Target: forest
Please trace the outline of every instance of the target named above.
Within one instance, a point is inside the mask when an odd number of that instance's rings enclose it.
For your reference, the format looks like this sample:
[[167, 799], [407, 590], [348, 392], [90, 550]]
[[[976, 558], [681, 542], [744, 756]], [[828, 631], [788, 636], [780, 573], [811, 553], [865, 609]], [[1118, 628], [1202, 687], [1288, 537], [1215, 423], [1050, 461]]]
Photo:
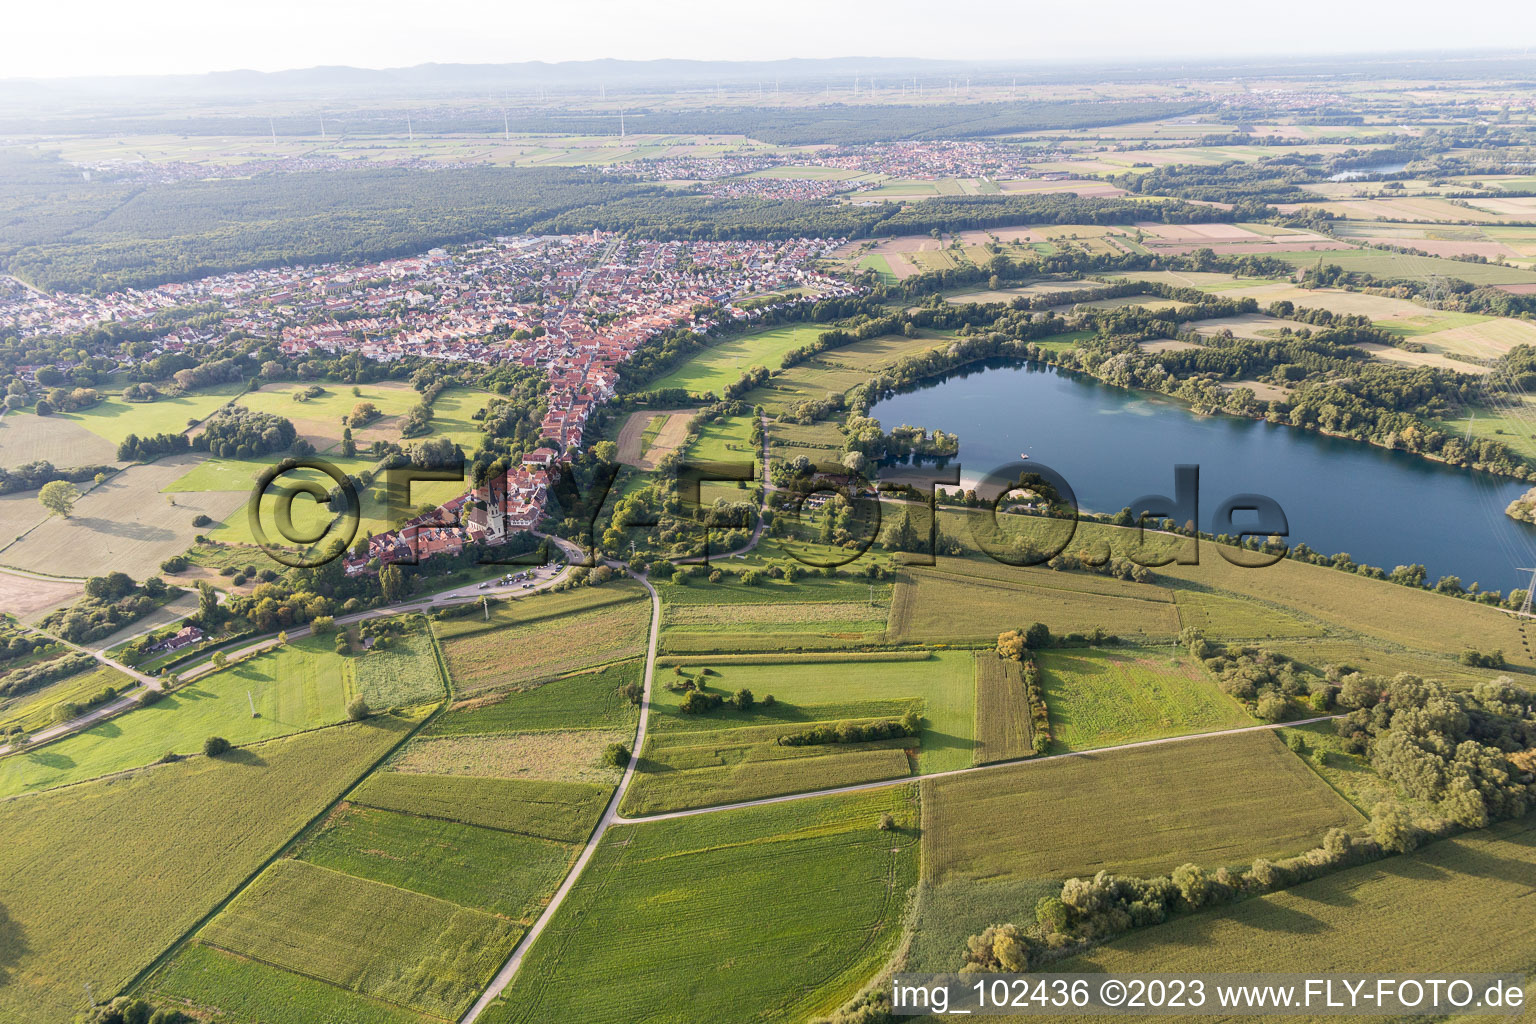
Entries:
[[1175, 200], [1137, 201], [1069, 196], [947, 196], [905, 207], [892, 203], [866, 205], [717, 198], [573, 169], [459, 168], [426, 174], [395, 168], [302, 173], [131, 187], [70, 177], [62, 163], [11, 158], [0, 164], [0, 260], [7, 271], [43, 289], [96, 292], [158, 284], [241, 270], [302, 263], [383, 259], [499, 234], [622, 231], [644, 238], [722, 239], [873, 236], [1034, 224], [1113, 223], [1150, 219], [1181, 223], [1233, 220], [1234, 212]]

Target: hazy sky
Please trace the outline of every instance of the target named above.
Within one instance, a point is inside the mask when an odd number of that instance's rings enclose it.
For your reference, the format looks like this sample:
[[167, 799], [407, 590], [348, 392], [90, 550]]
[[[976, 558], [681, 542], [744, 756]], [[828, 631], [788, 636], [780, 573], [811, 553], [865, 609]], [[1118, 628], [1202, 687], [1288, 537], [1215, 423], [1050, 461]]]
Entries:
[[1527, 47], [1536, 45], [1536, 19], [1529, 0], [1485, 0], [1470, 17], [1458, 16], [1440, 0], [1307, 0], [1262, 4], [1253, 0], [976, 0], [944, 4], [927, 0], [433, 0], [139, 0], [68, 0], [56, 3], [9, 3], [0, 48], [0, 77], [183, 73], [244, 68], [271, 70], [327, 64], [391, 68], [433, 61], [473, 63], [601, 58], [769, 59], [786, 57], [889, 56], [1028, 59], [1157, 58], [1195, 54], [1262, 54]]

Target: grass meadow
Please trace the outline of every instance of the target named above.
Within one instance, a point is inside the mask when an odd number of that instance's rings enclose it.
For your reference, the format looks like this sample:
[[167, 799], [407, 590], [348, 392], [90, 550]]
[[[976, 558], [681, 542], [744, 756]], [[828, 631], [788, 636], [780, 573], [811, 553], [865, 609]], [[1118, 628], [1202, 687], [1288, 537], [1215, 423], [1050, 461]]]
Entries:
[[[168, 752], [184, 755], [199, 752], [206, 737], [219, 734], [238, 746], [339, 722], [346, 718], [346, 704], [353, 690], [351, 660], [336, 654], [327, 637], [302, 639], [191, 683], [154, 703], [97, 724], [77, 734], [0, 761], [0, 796], [50, 788], [152, 763]], [[259, 715], [253, 717], [250, 709], [253, 702]]]
[[202, 757], [41, 795], [0, 802], [0, 825], [8, 841], [0, 847], [0, 904], [5, 908], [6, 984], [0, 987], [0, 1019], [31, 1024], [64, 1024], [81, 1010], [81, 984], [90, 983], [101, 996], [119, 990], [212, 909], [406, 735], [414, 721], [381, 717], [364, 724], [325, 729], [266, 743], [216, 760]]
[[497, 692], [488, 692], [458, 701], [426, 727], [425, 736], [479, 735], [531, 731], [597, 729], [632, 730], [638, 716], [638, 708], [620, 693], [622, 686], [642, 683], [643, 661], [631, 660], [596, 670], [557, 678], [541, 684]]
[[[974, 760], [975, 696], [974, 657], [969, 651], [954, 651], [923, 659], [820, 661], [795, 664], [772, 659], [759, 663], [743, 658], [683, 670], [722, 697], [747, 688], [758, 701], [744, 712], [727, 705], [697, 716], [681, 712], [682, 695], [666, 687], [676, 674], [661, 674], [653, 687], [650, 728], [638, 772], [622, 805], [625, 814], [645, 814], [684, 807], [735, 802], [758, 797], [965, 767]], [[897, 717], [915, 707], [924, 716], [921, 736], [862, 743], [792, 747], [779, 745], [776, 738], [818, 722], [863, 721]], [[771, 693], [776, 700], [765, 708], [763, 698]]]
[[902, 571], [895, 588], [889, 627], [889, 638], [898, 642], [992, 642], [1000, 632], [1041, 621], [1057, 633], [1103, 629], [1122, 636], [1171, 637], [1179, 631], [1179, 617], [1171, 594], [1163, 588], [1082, 573], [1055, 572], [1043, 567], [1018, 568], [974, 559], [938, 558], [935, 568], [908, 567]]
[[392, 637], [388, 648], [375, 647], [348, 659], [355, 675], [355, 688], [373, 710], [441, 700], [446, 694], [445, 683], [430, 633], [424, 619], [412, 615], [407, 621], [407, 631]]
[[61, 412], [53, 414], [61, 420], [75, 423], [108, 441], [115, 447], [130, 434], [145, 435], [186, 432], [191, 424], [205, 419], [244, 391], [246, 385], [242, 382], [217, 386], [174, 397], [163, 397], [153, 402], [141, 403], [125, 402], [118, 396], [110, 395], [94, 406], [75, 412]]
[[[481, 1019], [490, 1024], [578, 1020], [592, 1024], [665, 1019], [673, 1024], [706, 1024], [741, 1019], [746, 1007], [755, 1021], [788, 1023], [831, 1012], [885, 963], [900, 937], [903, 906], [917, 875], [916, 806], [910, 787], [610, 829], [558, 916], [531, 949], [512, 985]], [[882, 813], [891, 813], [899, 827], [888, 833], [875, 827]]]
[[1181, 651], [1172, 655], [1168, 650], [1138, 649], [1124, 652], [1086, 649], [1050, 651], [1038, 657], [1055, 750], [1083, 750], [1161, 737], [1256, 724], [1239, 703], [1221, 692], [1201, 664]]
[[880, 643], [886, 629], [891, 593], [890, 585], [810, 578], [791, 583], [765, 581], [757, 587], [740, 586], [731, 575], [724, 584], [712, 584], [692, 577], [686, 585], [667, 585], [660, 588], [663, 606], [659, 647], [669, 653], [692, 653], [710, 651], [782, 651], [796, 649], [836, 649]]
[[719, 395], [726, 386], [735, 382], [752, 366], [763, 366], [771, 370], [781, 369], [783, 356], [788, 352], [814, 342], [819, 335], [831, 327], [823, 324], [790, 324], [736, 336], [704, 349], [649, 385], [650, 389], [681, 388], [698, 395], [709, 391]]
[[52, 710], [58, 705], [67, 702], [82, 702], [95, 696], [108, 686], [115, 687], [120, 693], [136, 688], [137, 681], [110, 666], [99, 665], [94, 668], [65, 678], [34, 691], [26, 693], [0, 704], [0, 730], [18, 726], [28, 733], [53, 724]]

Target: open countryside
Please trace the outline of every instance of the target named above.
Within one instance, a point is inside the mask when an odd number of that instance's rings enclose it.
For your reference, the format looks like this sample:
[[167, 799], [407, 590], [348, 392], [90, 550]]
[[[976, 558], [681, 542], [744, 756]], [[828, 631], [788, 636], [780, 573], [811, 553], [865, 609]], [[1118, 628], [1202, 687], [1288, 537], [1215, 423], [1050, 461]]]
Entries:
[[1371, 10], [1369, 34], [1348, 31], [1347, 9], [1287, 11], [1317, 48], [1255, 58], [1276, 14], [1157, 6], [915, 13], [857, 3], [846, 19], [790, 1], [685, 25], [672, 9], [505, 11], [458, 0], [439, 11], [309, 9], [302, 52], [237, 6], [167, 32], [174, 11], [28, 12], [0, 80], [0, 826], [0, 1024], [890, 1024], [898, 974], [1531, 972], [1532, 815], [1536, 813], [1536, 67], [1522, 10], [1436, 21]]

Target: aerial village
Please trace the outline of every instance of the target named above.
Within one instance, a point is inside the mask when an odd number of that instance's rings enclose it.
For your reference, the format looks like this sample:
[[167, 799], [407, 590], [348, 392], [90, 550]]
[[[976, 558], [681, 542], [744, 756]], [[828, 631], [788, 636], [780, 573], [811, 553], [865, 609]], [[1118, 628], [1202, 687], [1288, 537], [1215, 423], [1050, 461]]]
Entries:
[[191, 306], [221, 309], [214, 322], [172, 329], [158, 338], [153, 355], [189, 349], [236, 331], [278, 341], [281, 351], [298, 360], [311, 353], [355, 352], [381, 363], [411, 357], [486, 364], [512, 362], [543, 371], [549, 387], [543, 436], [559, 447], [538, 449], [505, 475], [370, 540], [368, 552], [349, 555], [344, 568], [353, 576], [396, 561], [459, 553], [467, 543], [501, 544], [515, 531], [532, 529], [542, 518], [551, 475], [580, 451], [588, 417], [618, 389], [618, 368], [644, 341], [674, 326], [705, 333], [762, 316], [763, 306], [849, 294], [857, 288], [817, 269], [816, 263], [844, 240], [807, 238], [778, 241], [651, 241], [600, 232], [582, 235], [506, 237], [361, 265], [334, 264], [260, 269], [101, 295], [41, 292], [17, 288], [0, 295], [0, 325], [24, 335], [81, 332], [108, 322], [147, 322]]

